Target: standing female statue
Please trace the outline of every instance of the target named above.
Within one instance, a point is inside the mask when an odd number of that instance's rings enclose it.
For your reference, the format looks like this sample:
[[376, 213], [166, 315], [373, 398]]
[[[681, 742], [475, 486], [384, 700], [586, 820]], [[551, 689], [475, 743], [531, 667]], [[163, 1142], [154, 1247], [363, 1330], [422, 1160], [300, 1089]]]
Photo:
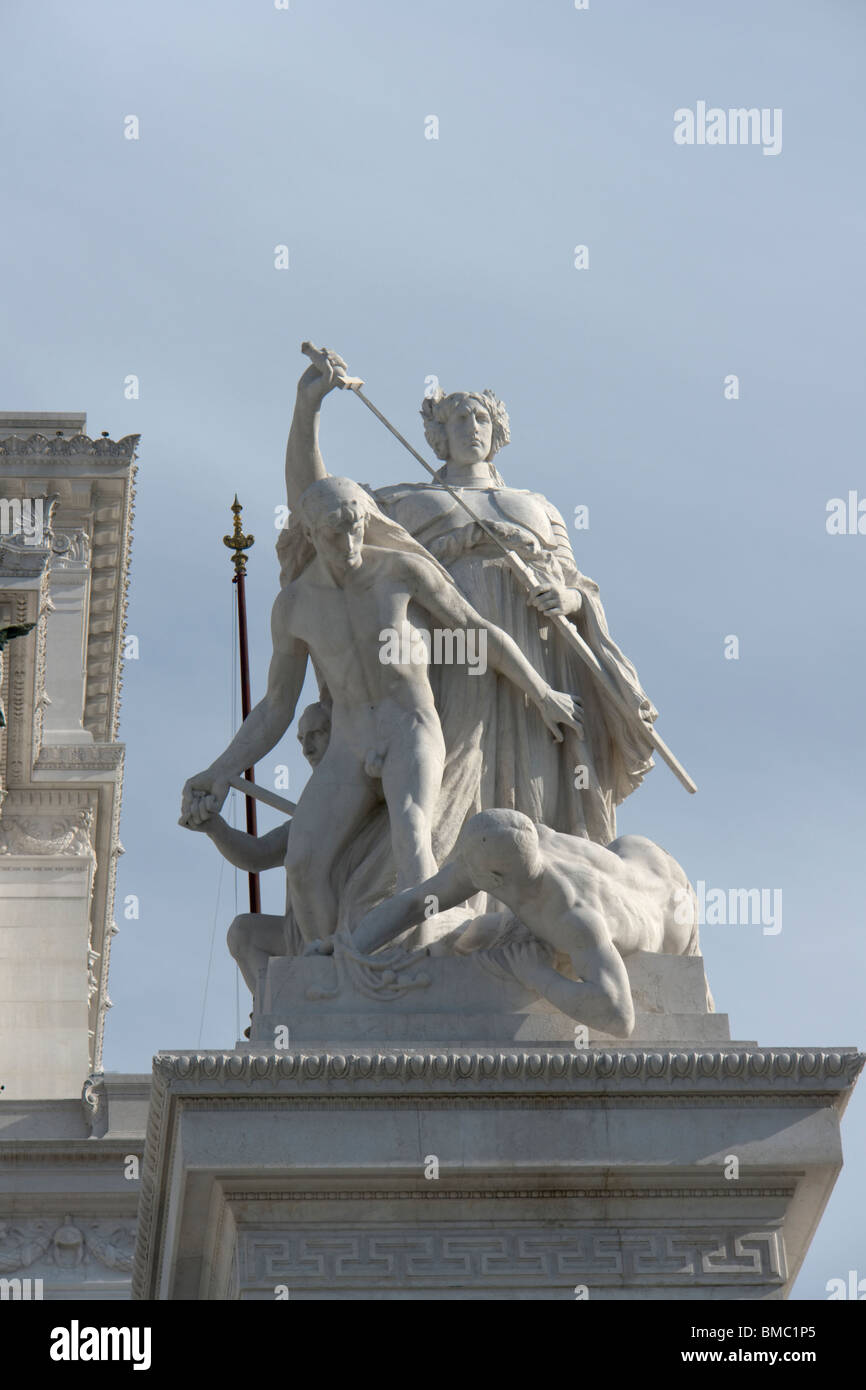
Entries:
[[[607, 845], [616, 836], [615, 807], [636, 788], [651, 765], [651, 744], [602, 697], [585, 667], [545, 620], [546, 614], [563, 613], [572, 621], [629, 704], [648, 725], [656, 713], [642, 689], [635, 669], [611, 639], [596, 584], [577, 570], [565, 523], [556, 508], [539, 493], [508, 487], [492, 461], [510, 437], [506, 407], [489, 391], [436, 394], [424, 400], [421, 411], [427, 440], [443, 465], [438, 474], [537, 575], [540, 582], [530, 598], [486, 532], [471, 519], [451, 493], [433, 479], [376, 489], [374, 495], [381, 510], [401, 525], [447, 569], [474, 608], [507, 631], [530, 662], [555, 689], [571, 692], [584, 703], [585, 740], [568, 731], [562, 743], [555, 743], [533, 709], [493, 671], [480, 674], [467, 666], [435, 666], [430, 673], [448, 751], [434, 846], [440, 859], [449, 853], [466, 818], [481, 810], [497, 807], [518, 810], [536, 822]], [[286, 456], [287, 501], [292, 508], [307, 485], [327, 473], [318, 446], [319, 413], [324, 396], [337, 385], [346, 364], [332, 352], [306, 370], [300, 380]]]

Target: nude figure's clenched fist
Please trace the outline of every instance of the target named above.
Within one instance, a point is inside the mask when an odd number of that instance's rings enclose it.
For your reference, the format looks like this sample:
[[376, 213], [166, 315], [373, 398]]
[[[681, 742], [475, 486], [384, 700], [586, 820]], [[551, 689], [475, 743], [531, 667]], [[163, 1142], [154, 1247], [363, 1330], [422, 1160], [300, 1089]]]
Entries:
[[229, 790], [228, 780], [210, 771], [205, 771], [191, 777], [186, 783], [183, 790], [180, 823], [190, 829], [198, 828], [212, 816], [219, 812], [225, 800]]

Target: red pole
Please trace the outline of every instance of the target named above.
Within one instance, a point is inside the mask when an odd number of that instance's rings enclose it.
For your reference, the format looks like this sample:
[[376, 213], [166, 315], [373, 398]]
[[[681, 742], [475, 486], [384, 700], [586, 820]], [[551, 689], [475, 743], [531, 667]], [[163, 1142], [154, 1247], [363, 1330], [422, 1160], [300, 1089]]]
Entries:
[[[231, 509], [234, 514], [234, 528], [232, 537], [224, 537], [224, 544], [234, 551], [233, 560], [236, 572], [233, 581], [237, 589], [238, 632], [240, 660], [241, 705], [243, 720], [247, 718], [251, 710], [247, 621], [245, 595], [246, 550], [254, 544], [254, 537], [242, 535], [241, 518], [242, 508], [236, 495]], [[250, 913], [260, 913], [261, 907], [259, 877], [257, 873], [248, 873]], [[246, 831], [254, 837], [257, 833], [256, 807], [254, 798], [245, 796]], [[252, 766], [245, 771], [246, 778], [255, 781], [255, 770]]]
[[[244, 720], [248, 717], [251, 708], [245, 592], [245, 575], [239, 572], [234, 579], [237, 589], [238, 625], [240, 656], [241, 699], [242, 715]], [[259, 877], [257, 873], [248, 873], [250, 913], [259, 913], [261, 909]], [[246, 832], [256, 837], [257, 833], [256, 803], [253, 797], [245, 796]], [[255, 767], [251, 767], [244, 773], [250, 781], [255, 781]]]

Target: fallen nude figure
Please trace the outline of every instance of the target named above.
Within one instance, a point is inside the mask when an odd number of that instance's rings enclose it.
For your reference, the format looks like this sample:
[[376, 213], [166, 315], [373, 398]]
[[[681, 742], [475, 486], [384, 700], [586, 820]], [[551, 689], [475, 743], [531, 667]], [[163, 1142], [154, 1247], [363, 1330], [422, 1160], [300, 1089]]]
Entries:
[[[451, 858], [432, 878], [383, 902], [363, 917], [350, 939], [356, 951], [369, 955], [434, 912], [452, 909], [482, 890], [492, 895], [514, 914], [494, 913], [473, 919], [434, 947], [463, 953], [495, 947], [510, 973], [572, 1019], [616, 1037], [629, 1037], [634, 1027], [634, 1007], [623, 957], [638, 951], [687, 955], [699, 955], [696, 900], [683, 868], [667, 853], [644, 836], [624, 835], [606, 847], [538, 825], [517, 811], [491, 810], [475, 815], [464, 827]], [[575, 978], [569, 978], [548, 962], [564, 956]], [[332, 950], [331, 941], [308, 945], [307, 953]], [[507, 930], [521, 923], [527, 932]]]

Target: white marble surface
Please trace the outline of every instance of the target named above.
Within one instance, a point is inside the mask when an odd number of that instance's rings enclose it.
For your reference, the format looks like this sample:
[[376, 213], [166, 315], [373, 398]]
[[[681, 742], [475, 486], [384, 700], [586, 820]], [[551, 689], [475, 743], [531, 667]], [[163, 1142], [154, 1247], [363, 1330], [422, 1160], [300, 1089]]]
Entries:
[[[839, 1118], [863, 1060], [854, 1053], [735, 1046], [703, 1048], [544, 1047], [300, 1049], [288, 1054], [171, 1054], [155, 1058], [154, 1091], [144, 1164], [134, 1289], [137, 1298], [210, 1300], [573, 1300], [580, 1284], [590, 1300], [785, 1298], [841, 1164]], [[738, 1178], [728, 1178], [732, 1154], [739, 1160]]]
[[[438, 1044], [574, 1043], [576, 1037], [606, 1041], [609, 1036], [600, 1030], [576, 1028], [575, 1022], [515, 979], [505, 980], [488, 972], [474, 958], [420, 957], [406, 974], [405, 989], [396, 997], [368, 992], [332, 956], [273, 960], [264, 979], [260, 1006], [254, 1014], [250, 1045], [238, 1044], [245, 1051], [318, 1044], [399, 1044], [407, 1048]], [[635, 1003], [635, 1027], [629, 1043], [658, 1042], [725, 1043], [731, 1041], [727, 1015], [710, 1011], [702, 958], [640, 953], [630, 956], [625, 964]]]

